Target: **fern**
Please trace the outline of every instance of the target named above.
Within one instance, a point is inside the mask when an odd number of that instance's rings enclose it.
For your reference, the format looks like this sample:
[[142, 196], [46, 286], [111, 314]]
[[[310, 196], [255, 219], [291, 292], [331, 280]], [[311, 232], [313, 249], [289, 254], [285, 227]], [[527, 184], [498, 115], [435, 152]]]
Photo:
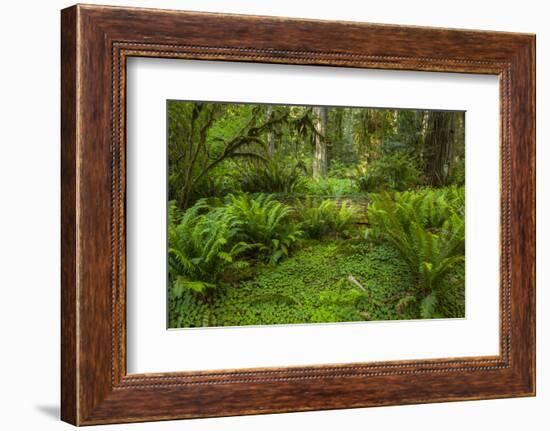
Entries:
[[243, 191], [253, 193], [263, 192], [276, 193], [293, 193], [302, 190], [305, 186], [305, 181], [300, 171], [300, 166], [298, 165], [291, 167], [284, 161], [277, 158], [261, 161], [257, 161], [248, 165], [250, 169], [243, 169], [241, 176], [241, 186]]
[[370, 163], [366, 168], [358, 169], [355, 178], [356, 183], [360, 190], [372, 192], [389, 189], [390, 190], [402, 191], [414, 187], [421, 183], [422, 175], [412, 157], [404, 151], [398, 151], [391, 154], [386, 154], [381, 156]]
[[399, 315], [403, 314], [409, 307], [416, 305], [417, 301], [417, 298], [413, 295], [407, 295], [401, 298], [400, 298], [396, 305], [396, 310]]
[[338, 197], [355, 194], [359, 192], [359, 188], [354, 180], [349, 178], [342, 178], [326, 177], [315, 180], [309, 179], [305, 184], [305, 191], [309, 194], [317, 196]]
[[303, 233], [299, 226], [293, 223], [290, 217], [292, 208], [273, 199], [270, 195], [262, 194], [255, 197], [244, 194], [236, 196], [231, 194], [227, 198], [227, 212], [239, 222], [239, 237], [246, 243], [255, 245], [261, 259], [274, 265], [283, 257], [288, 255], [293, 245], [301, 238]]
[[437, 298], [435, 293], [431, 293], [422, 300], [420, 306], [420, 314], [422, 318], [427, 319], [434, 317], [437, 304]]
[[184, 291], [188, 290], [205, 297], [214, 289], [219, 286], [220, 277], [226, 269], [244, 263], [238, 258], [254, 246], [242, 241], [235, 241], [242, 222], [222, 208], [212, 208], [203, 200], [199, 200], [195, 205], [187, 210], [182, 214], [177, 209], [174, 202], [170, 202], [168, 213], [168, 253], [169, 275], [172, 282], [173, 295], [177, 298], [181, 296]]
[[302, 201], [298, 201], [295, 206], [296, 218], [301, 224], [302, 229], [309, 238], [317, 239], [330, 234], [341, 235], [347, 234], [350, 227], [357, 220], [358, 210], [355, 206], [346, 201], [339, 203], [333, 200], [327, 199], [320, 201], [320, 202], [308, 196]]
[[372, 196], [372, 203], [369, 209], [369, 218], [371, 229], [376, 235], [384, 237], [394, 245], [417, 278], [420, 309], [420, 314], [424, 318], [437, 316], [439, 303], [444, 293], [444, 279], [460, 264], [464, 262], [465, 223], [464, 218], [464, 189], [456, 188], [390, 194], [385, 192]]

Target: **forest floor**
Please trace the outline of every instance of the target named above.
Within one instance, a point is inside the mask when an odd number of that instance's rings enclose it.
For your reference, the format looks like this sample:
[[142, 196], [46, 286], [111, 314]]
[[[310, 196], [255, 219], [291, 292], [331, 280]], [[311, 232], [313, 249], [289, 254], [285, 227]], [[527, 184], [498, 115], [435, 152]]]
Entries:
[[[223, 272], [215, 290], [207, 297], [195, 294], [189, 289], [182, 291], [178, 301], [169, 300], [170, 326], [178, 328], [277, 325], [368, 321], [383, 321], [419, 319], [419, 303], [428, 294], [420, 290], [418, 274], [414, 273], [394, 244], [384, 239], [374, 236], [366, 237], [365, 223], [362, 221], [351, 225], [340, 233], [332, 231], [319, 239], [303, 238], [296, 243], [290, 253], [275, 264], [267, 263], [265, 257], [252, 250], [243, 256], [240, 262], [245, 264]], [[441, 279], [440, 315], [447, 317], [464, 317], [464, 263], [458, 265]]]
[[363, 241], [337, 240], [332, 239], [324, 241], [310, 241], [302, 248], [275, 267], [266, 265], [257, 267], [253, 273], [244, 276], [244, 280], [231, 283], [231, 287], [218, 294], [211, 306], [210, 326], [230, 326], [275, 324], [283, 322], [290, 324], [297, 323], [340, 322], [375, 320], [393, 320], [411, 318], [405, 313], [398, 314], [396, 306], [399, 299], [410, 294], [414, 281], [409, 269], [390, 245], [385, 244], [379, 245], [367, 244]]

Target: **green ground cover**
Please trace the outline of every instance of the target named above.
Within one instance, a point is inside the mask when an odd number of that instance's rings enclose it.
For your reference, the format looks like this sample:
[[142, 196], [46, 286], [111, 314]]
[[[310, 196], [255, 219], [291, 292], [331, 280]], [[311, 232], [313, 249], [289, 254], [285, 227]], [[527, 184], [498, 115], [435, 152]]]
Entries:
[[[221, 290], [215, 297], [211, 311], [198, 300], [191, 306], [181, 308], [198, 310], [196, 314], [180, 313], [173, 325], [185, 327], [203, 326], [205, 318], [209, 325], [222, 326], [257, 325], [285, 323], [361, 321], [366, 320], [404, 319], [413, 317], [409, 311], [398, 315], [395, 306], [401, 297], [411, 293], [412, 276], [406, 265], [401, 261], [397, 252], [389, 245], [371, 246], [363, 244], [352, 244], [344, 240], [326, 242], [313, 241], [274, 268], [268, 265], [256, 269], [255, 274], [241, 274], [245, 279]], [[351, 275], [363, 288], [349, 280]], [[193, 298], [189, 295], [185, 300], [193, 302]]]
[[168, 323], [171, 328], [344, 322], [465, 317], [464, 279], [465, 265], [464, 118], [463, 113], [402, 110], [201, 103], [171, 101], [168, 106], [169, 209], [168, 214]]

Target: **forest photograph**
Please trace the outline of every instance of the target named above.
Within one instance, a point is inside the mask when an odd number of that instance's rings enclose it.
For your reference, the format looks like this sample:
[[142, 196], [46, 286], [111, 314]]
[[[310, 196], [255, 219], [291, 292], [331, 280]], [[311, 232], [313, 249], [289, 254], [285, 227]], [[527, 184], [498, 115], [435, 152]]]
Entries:
[[403, 320], [465, 317], [465, 112], [455, 111], [203, 102], [168, 100], [167, 104], [168, 202], [167, 208], [168, 328], [183, 328]]

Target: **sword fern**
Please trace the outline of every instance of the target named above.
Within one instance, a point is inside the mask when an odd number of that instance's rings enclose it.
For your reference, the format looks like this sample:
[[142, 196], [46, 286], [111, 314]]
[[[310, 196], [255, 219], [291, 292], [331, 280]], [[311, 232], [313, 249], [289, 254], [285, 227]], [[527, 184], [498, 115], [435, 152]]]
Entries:
[[464, 214], [464, 189], [451, 188], [449, 189], [398, 193], [392, 194], [385, 192], [372, 196], [372, 203], [369, 209], [369, 217], [371, 228], [376, 234], [385, 238], [394, 245], [417, 278], [417, 294], [420, 313], [423, 318], [438, 317], [438, 306], [446, 288], [444, 280], [460, 263], [464, 262], [465, 225]]

